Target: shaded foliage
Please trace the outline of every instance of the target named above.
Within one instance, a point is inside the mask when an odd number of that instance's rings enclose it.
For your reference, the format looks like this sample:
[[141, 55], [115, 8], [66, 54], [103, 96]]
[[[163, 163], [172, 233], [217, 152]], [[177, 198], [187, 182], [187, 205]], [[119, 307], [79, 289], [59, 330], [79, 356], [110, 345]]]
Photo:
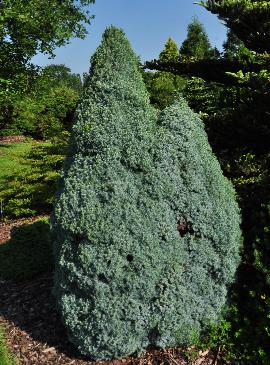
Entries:
[[7, 280], [12, 280], [21, 281], [34, 278], [39, 275], [45, 272], [49, 272], [53, 270], [53, 254], [52, 245], [50, 237], [50, 230], [48, 220], [46, 217], [33, 223], [24, 225], [13, 229], [10, 240], [0, 246], [0, 277]]
[[223, 57], [226, 59], [235, 60], [233, 59], [243, 60], [245, 53], [247, 54], [252, 53], [243, 45], [245, 44], [241, 41], [239, 39], [231, 30], [227, 30], [227, 38], [225, 42], [223, 44], [223, 48], [224, 52], [223, 53]]
[[270, 50], [269, 44], [270, 28], [269, 20], [270, 16], [270, 9], [268, 1], [260, 0], [207, 0], [199, 2], [214, 14], [217, 14], [220, 19], [225, 22], [228, 28], [232, 30], [233, 32], [249, 49], [259, 53], [269, 52]]

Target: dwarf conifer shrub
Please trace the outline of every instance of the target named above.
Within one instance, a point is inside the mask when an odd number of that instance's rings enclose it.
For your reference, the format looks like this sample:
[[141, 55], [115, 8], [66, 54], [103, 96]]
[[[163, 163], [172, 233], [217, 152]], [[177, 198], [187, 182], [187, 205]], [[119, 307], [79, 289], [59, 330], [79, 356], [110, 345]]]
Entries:
[[77, 110], [71, 139], [70, 156], [66, 162], [52, 222], [56, 267], [54, 282], [54, 292], [70, 339], [82, 352], [94, 359], [105, 359], [118, 358], [140, 352], [150, 345], [165, 347], [191, 342], [194, 335], [201, 331], [207, 323], [217, 321], [226, 299], [227, 285], [232, 281], [239, 259], [238, 253], [240, 239], [239, 214], [232, 187], [223, 176], [218, 163], [211, 151], [201, 122], [182, 100], [163, 111], [157, 124], [157, 116], [151, 106], [138, 68], [137, 59], [122, 31], [112, 27], [106, 30], [101, 45], [92, 59], [90, 74]]
[[[226, 302], [227, 287], [233, 281], [236, 269], [239, 263], [239, 250], [241, 241], [240, 220], [239, 210], [235, 198], [235, 193], [231, 183], [222, 174], [220, 166], [212, 152], [201, 120], [188, 106], [184, 100], [180, 99], [161, 113], [159, 120], [159, 140], [156, 151], [156, 169], [152, 184], [155, 188], [155, 197], [159, 196], [172, 212], [172, 221], [176, 222], [183, 252], [181, 267], [177, 270], [173, 269], [164, 276], [166, 290], [162, 292], [166, 303], [173, 303], [166, 310], [166, 315], [159, 324], [159, 333], [163, 334], [156, 344], [162, 347], [174, 345], [178, 343], [190, 343], [194, 334], [199, 333], [209, 324], [217, 322]], [[162, 227], [164, 235], [160, 237], [167, 245], [171, 245], [172, 238], [167, 235], [168, 223]], [[165, 308], [161, 308], [160, 317]], [[170, 334], [174, 333], [174, 341]], [[172, 259], [171, 265], [175, 263]]]

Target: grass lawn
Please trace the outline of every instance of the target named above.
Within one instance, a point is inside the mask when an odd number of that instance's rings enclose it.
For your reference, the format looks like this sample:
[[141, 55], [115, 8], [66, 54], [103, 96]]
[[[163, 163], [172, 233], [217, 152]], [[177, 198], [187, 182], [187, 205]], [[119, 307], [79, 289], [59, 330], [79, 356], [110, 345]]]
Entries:
[[17, 362], [14, 357], [10, 354], [6, 346], [5, 340], [4, 331], [2, 327], [0, 327], [0, 364], [3, 365], [13, 365], [17, 364]]
[[21, 156], [25, 153], [30, 151], [32, 144], [31, 142], [22, 142], [20, 143], [10, 143], [0, 144], [0, 191], [4, 183], [7, 178], [13, 175], [15, 171], [27, 168], [25, 165], [21, 165], [20, 160]]
[[3, 208], [3, 213], [1, 218], [10, 219], [21, 217], [27, 217], [37, 215], [42, 215], [51, 211], [59, 174], [64, 156], [58, 145], [54, 146], [48, 141], [38, 141], [32, 140], [27, 143], [0, 144], [0, 202]]

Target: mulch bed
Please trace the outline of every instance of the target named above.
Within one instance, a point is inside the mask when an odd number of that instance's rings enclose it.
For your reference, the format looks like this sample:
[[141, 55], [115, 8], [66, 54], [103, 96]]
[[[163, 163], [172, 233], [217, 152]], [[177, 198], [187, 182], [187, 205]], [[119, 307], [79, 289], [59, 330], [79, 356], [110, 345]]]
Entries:
[[23, 142], [26, 138], [24, 136], [18, 135], [20, 136], [0, 136], [0, 143], [12, 143]]
[[[54, 299], [51, 293], [52, 285], [52, 274], [47, 274], [32, 280], [21, 283], [16, 283], [0, 279], [0, 323], [6, 330], [7, 343], [11, 350], [19, 360], [20, 365], [88, 365], [92, 364], [99, 365], [185, 365], [189, 364], [197, 365], [224, 364], [221, 359], [217, 359], [217, 355], [210, 352], [201, 353], [199, 358], [192, 362], [188, 362], [185, 357], [182, 349], [173, 349], [163, 350], [153, 349], [146, 352], [142, 358], [132, 358], [102, 362], [92, 362], [80, 355], [76, 349], [70, 344], [57, 312]], [[0, 227], [2, 241], [9, 237], [11, 229], [17, 226], [25, 223], [25, 219], [16, 222], [10, 223], [4, 227]]]

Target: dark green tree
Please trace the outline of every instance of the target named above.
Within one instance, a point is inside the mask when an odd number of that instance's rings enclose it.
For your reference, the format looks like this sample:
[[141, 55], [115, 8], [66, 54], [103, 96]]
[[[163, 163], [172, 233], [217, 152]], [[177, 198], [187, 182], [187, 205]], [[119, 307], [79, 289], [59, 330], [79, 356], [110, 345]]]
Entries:
[[212, 58], [215, 56], [215, 51], [212, 47], [209, 40], [208, 36], [203, 26], [195, 16], [191, 22], [188, 26], [188, 30], [187, 37], [182, 44], [180, 50], [180, 54], [182, 58], [190, 60], [198, 60]]
[[259, 0], [207, 0], [203, 1], [200, 1], [200, 4], [206, 7], [210, 11], [218, 16], [239, 39], [244, 42], [245, 46], [249, 49], [259, 53], [270, 52], [270, 45], [269, 41], [270, 33], [270, 22], [269, 24], [270, 12], [269, 1]]
[[223, 44], [223, 55], [224, 59], [232, 61], [234, 60], [238, 60], [240, 62], [251, 62], [256, 59], [255, 58], [254, 52], [252, 52], [247, 48], [245, 46], [243, 42], [230, 30], [228, 30], [227, 33], [227, 38], [225, 42]]
[[[172, 103], [176, 96], [178, 94], [182, 91], [186, 83], [185, 79], [179, 76], [173, 74], [169, 72], [157, 72], [153, 73], [149, 72], [144, 72], [144, 79], [148, 90], [150, 95], [150, 100], [153, 105], [160, 109], [164, 109], [164, 108]], [[175, 61], [179, 59], [179, 51], [177, 46], [173, 39], [169, 38], [159, 56], [159, 61], [166, 62]]]
[[223, 44], [223, 54], [224, 58], [232, 60], [238, 58], [239, 52], [241, 48], [242, 46], [243, 48], [243, 42], [241, 42], [238, 38], [232, 31], [228, 30], [227, 33], [227, 38], [225, 42]]
[[149, 345], [167, 347], [192, 342], [193, 337], [210, 322], [217, 322], [226, 301], [227, 285], [232, 282], [239, 259], [240, 230], [239, 225], [240, 218], [233, 188], [227, 179], [223, 177], [220, 167], [209, 146], [201, 121], [189, 108], [183, 100], [179, 100], [170, 107], [165, 109], [157, 122], [157, 114], [151, 106], [138, 66], [138, 61], [122, 31], [111, 27], [104, 34], [102, 43], [91, 60], [91, 69], [76, 113], [69, 155], [65, 167], [52, 220], [56, 268], [54, 280], [54, 290], [63, 321], [68, 331], [70, 340], [85, 354], [95, 359], [108, 359], [121, 357], [140, 352]]

